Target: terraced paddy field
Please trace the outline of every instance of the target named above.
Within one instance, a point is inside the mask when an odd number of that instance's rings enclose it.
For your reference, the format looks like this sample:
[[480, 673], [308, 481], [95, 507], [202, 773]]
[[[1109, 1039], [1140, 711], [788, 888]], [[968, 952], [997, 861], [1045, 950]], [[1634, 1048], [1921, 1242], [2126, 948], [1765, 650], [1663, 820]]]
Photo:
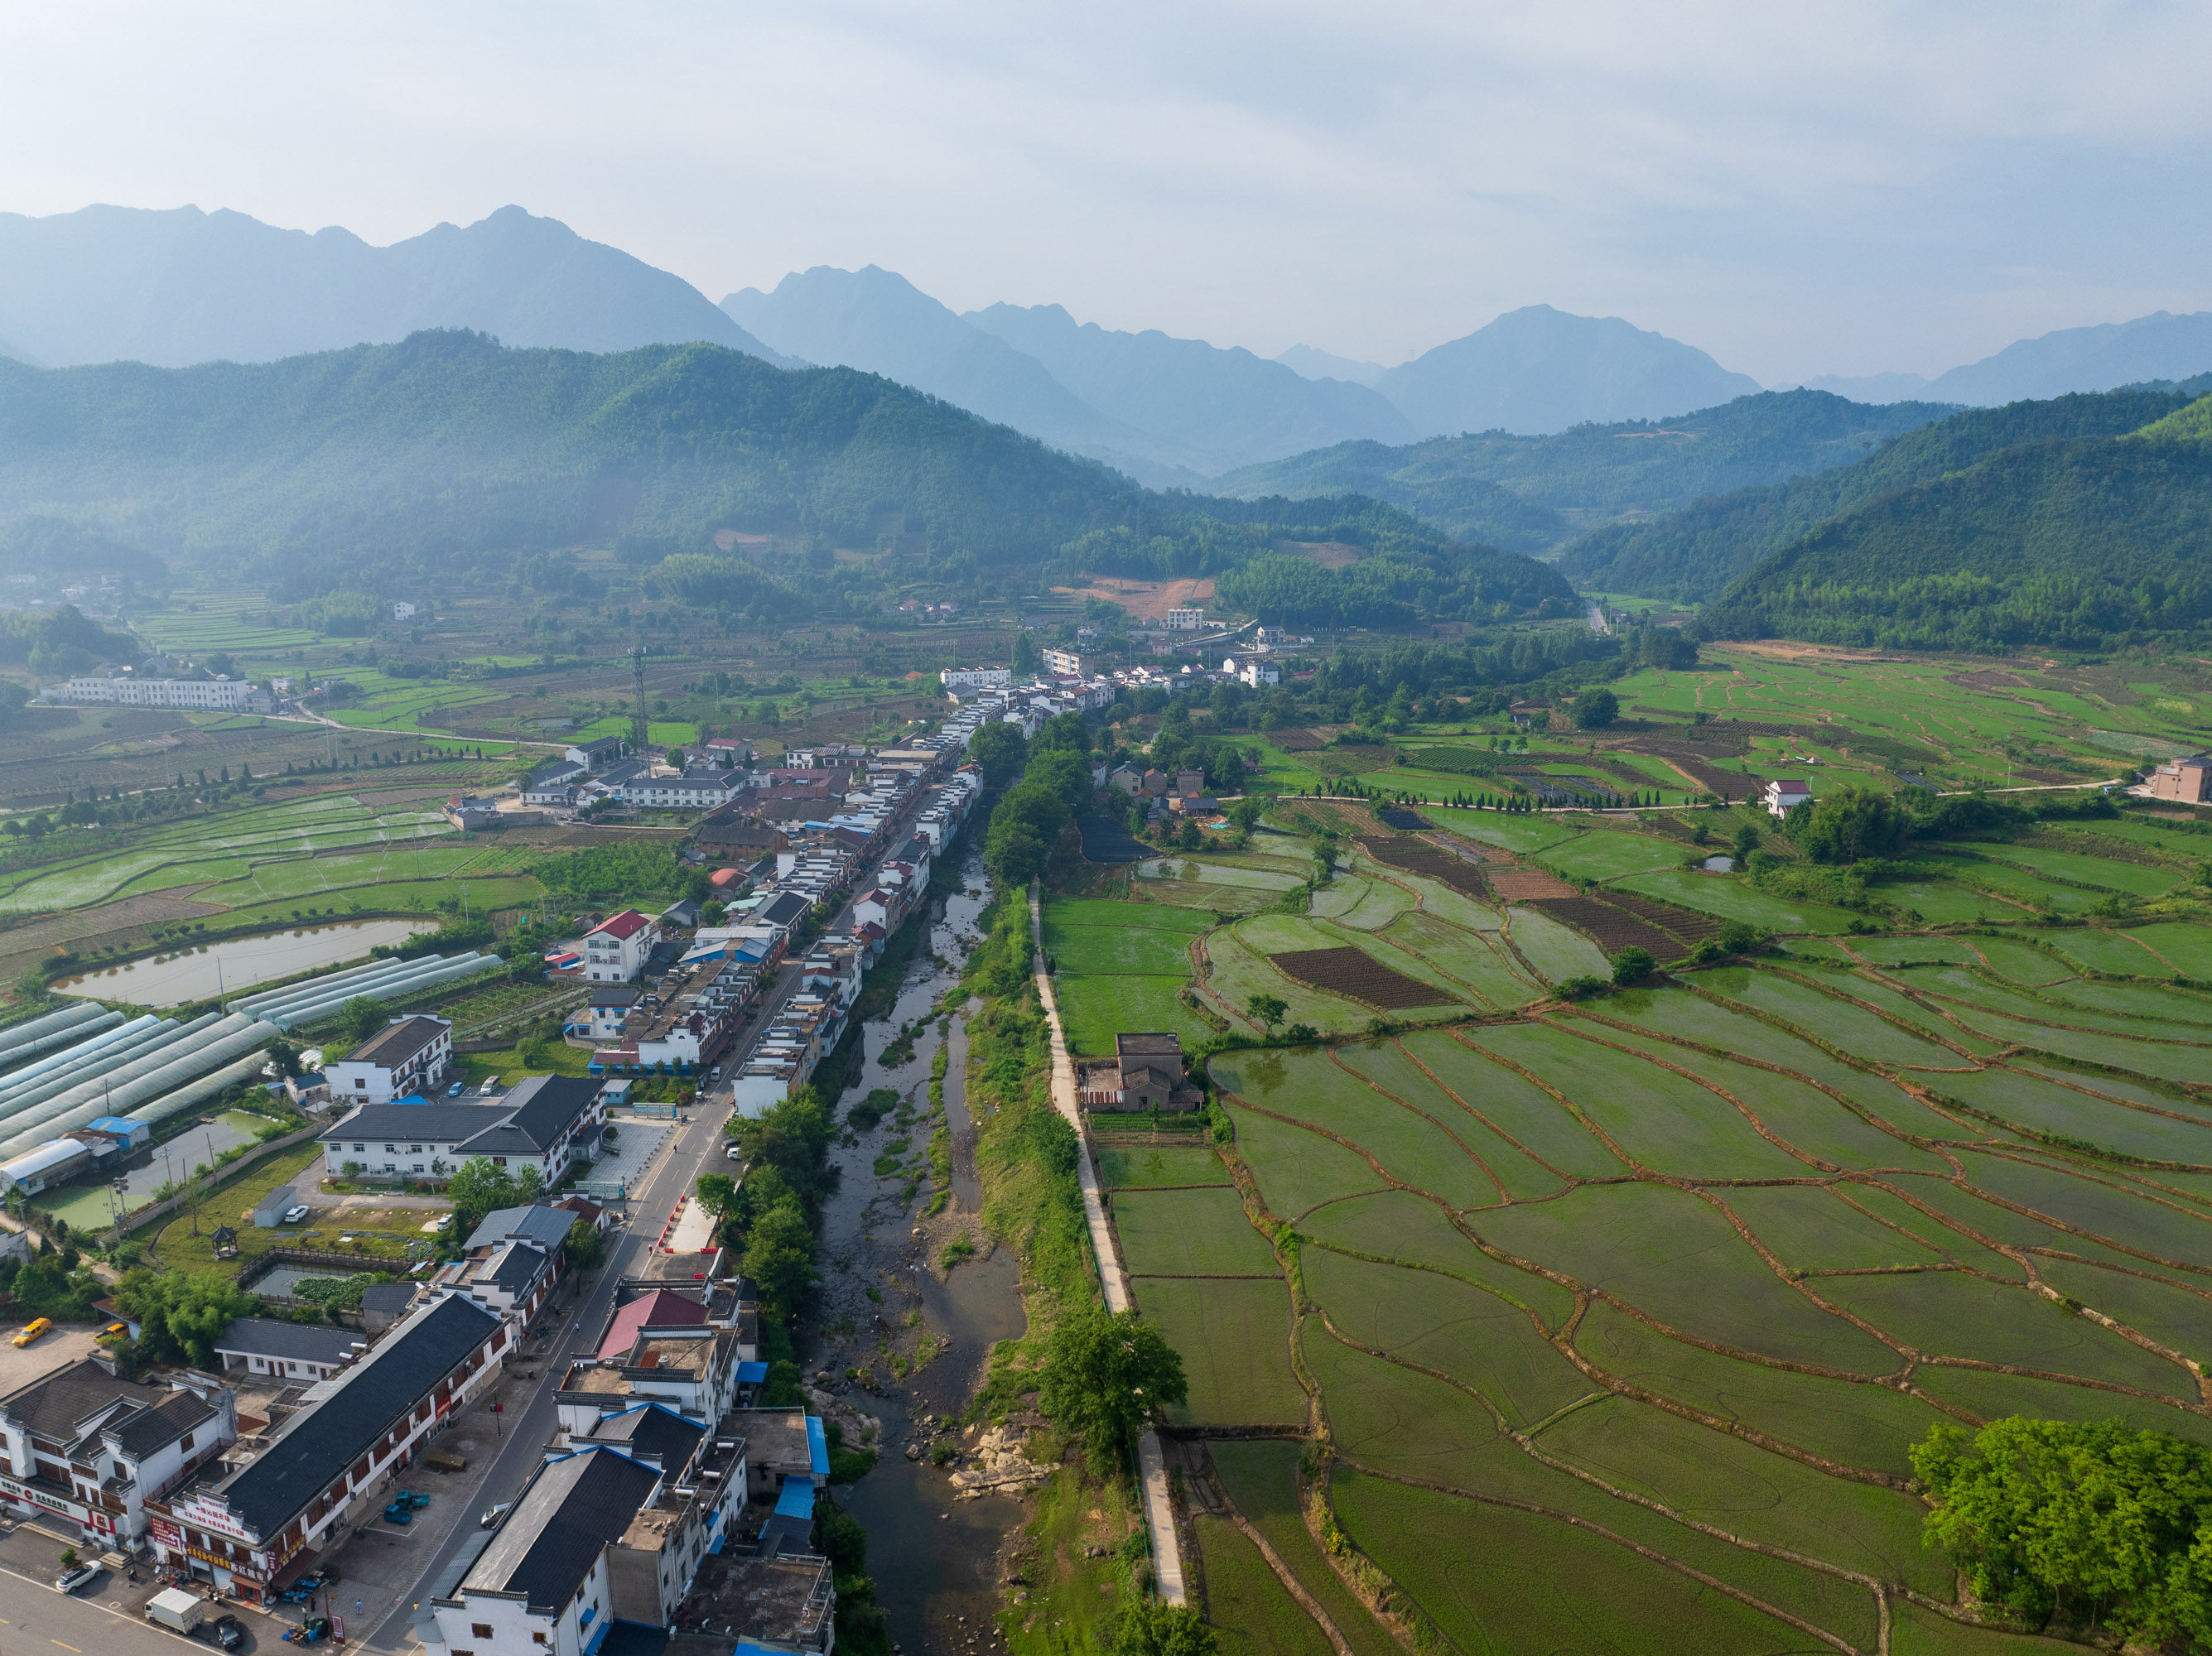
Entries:
[[[2212, 1443], [2212, 1393], [2195, 1367], [2212, 1350], [2212, 992], [2189, 968], [2212, 958], [2212, 925], [2142, 863], [1986, 843], [1962, 864], [2081, 894], [2082, 923], [1850, 933], [1848, 914], [1683, 868], [1680, 841], [1630, 828], [1521, 834], [1514, 819], [1465, 812], [1474, 829], [1514, 828], [1514, 854], [1714, 919], [1762, 916], [1789, 943], [1570, 1004], [1548, 987], [1607, 964], [1586, 932], [1537, 908], [1490, 904], [1363, 852], [1298, 915], [1279, 904], [1196, 934], [1206, 1005], [1242, 1034], [1261, 1031], [1241, 1010], [1271, 952], [1350, 945], [1459, 986], [1460, 1008], [1397, 1012], [1387, 1024], [1294, 982], [1281, 992], [1316, 1040], [1212, 1054], [1206, 1073], [1235, 1137], [1227, 1150], [1115, 1151], [1105, 1168], [1140, 1307], [1185, 1355], [1193, 1391], [1170, 1429], [1203, 1435], [1214, 1481], [1355, 1650], [1379, 1630], [1359, 1581], [1388, 1578], [1427, 1629], [1461, 1651], [2056, 1652], [2059, 1641], [1973, 1625], [1950, 1559], [1927, 1546], [1909, 1452], [1942, 1423], [1973, 1428], [2006, 1416], [2129, 1423]], [[1215, 1620], [1249, 1611], [1253, 1645], [1308, 1648], [1298, 1598], [1258, 1574], [1243, 1532], [1213, 1518], [1200, 1538]], [[1144, 966], [1160, 943], [1101, 943], [1094, 959]], [[1331, 1563], [1326, 1517], [1351, 1550]]]

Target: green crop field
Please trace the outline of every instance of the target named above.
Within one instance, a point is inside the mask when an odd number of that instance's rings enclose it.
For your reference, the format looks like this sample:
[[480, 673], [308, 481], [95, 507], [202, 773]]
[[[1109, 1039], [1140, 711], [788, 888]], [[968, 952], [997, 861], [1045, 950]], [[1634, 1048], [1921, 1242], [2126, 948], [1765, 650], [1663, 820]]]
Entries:
[[[1686, 871], [1680, 836], [1447, 808], [1423, 813], [1441, 827], [1580, 880], [1763, 927], [1793, 942], [1565, 1006], [1540, 983], [1609, 971], [1595, 941], [1537, 907], [1492, 905], [1360, 856], [1299, 915], [1269, 908], [1207, 932], [1208, 987], [1231, 1007], [1268, 988], [1321, 1033], [1317, 1045], [1217, 1053], [1208, 1069], [1267, 1223], [1290, 1226], [1288, 1301], [1243, 1273], [1269, 1252], [1231, 1190], [1116, 1150], [1109, 1179], [1135, 1271], [1141, 1305], [1184, 1353], [1224, 1488], [1267, 1507], [1279, 1550], [1311, 1568], [1291, 1445], [1218, 1439], [1297, 1419], [1310, 1386], [1332, 1452], [1315, 1463], [1345, 1534], [1461, 1649], [1875, 1650], [1881, 1638], [1873, 1582], [1888, 1596], [1892, 1652], [2022, 1652], [2057, 1647], [1950, 1620], [1956, 1577], [1922, 1540], [1908, 1452], [1937, 1424], [2019, 1412], [2087, 1421], [2113, 1416], [2212, 1442], [2191, 1362], [2212, 1357], [2212, 916], [2188, 895], [2189, 846], [2156, 867], [2069, 824], [2023, 844], [1990, 839], [1931, 852], [1956, 878], [1873, 884], [1864, 911], [1780, 896], [1749, 877]], [[1912, 744], [1974, 773], [1975, 753], [2041, 718], [1904, 664], [1883, 664], [1889, 694], [1926, 695], [1908, 715], [1856, 702], [1866, 735], [1767, 743], [1856, 767], [1862, 744]], [[1349, 942], [1457, 992], [1469, 1010], [1398, 1016], [1395, 1029], [1269, 973], [1268, 954]], [[1706, 683], [1707, 707], [1800, 727], [1821, 719], [1803, 675], [1759, 666], [1753, 682]], [[1224, 1361], [1232, 1328], [1261, 1356], [1249, 1374]], [[1093, 955], [1137, 961], [1152, 944], [1121, 941]]]

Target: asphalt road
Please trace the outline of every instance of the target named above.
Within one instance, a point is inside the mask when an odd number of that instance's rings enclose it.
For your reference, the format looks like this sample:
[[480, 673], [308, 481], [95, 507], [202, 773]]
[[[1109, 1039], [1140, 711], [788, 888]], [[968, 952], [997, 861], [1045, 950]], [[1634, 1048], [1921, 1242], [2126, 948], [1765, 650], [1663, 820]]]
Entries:
[[[54, 1589], [52, 1576], [36, 1577], [0, 1564], [0, 1652], [13, 1656], [182, 1656], [187, 1645], [210, 1656], [216, 1647], [209, 1642], [187, 1640], [148, 1623], [139, 1616], [111, 1608], [97, 1601], [108, 1585], [104, 1578], [87, 1597], [65, 1597]], [[276, 1638], [272, 1634], [258, 1641], [264, 1656]]]

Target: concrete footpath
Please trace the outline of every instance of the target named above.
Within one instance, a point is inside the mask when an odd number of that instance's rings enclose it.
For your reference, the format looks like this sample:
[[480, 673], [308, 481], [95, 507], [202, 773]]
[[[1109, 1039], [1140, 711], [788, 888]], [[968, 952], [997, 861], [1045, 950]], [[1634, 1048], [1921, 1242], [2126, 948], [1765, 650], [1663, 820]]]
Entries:
[[[1115, 1314], [1130, 1309], [1132, 1303], [1103, 1202], [1099, 1183], [1078, 1098], [1075, 1078], [1050, 979], [1045, 970], [1039, 888], [1033, 883], [1029, 895], [1034, 948], [1035, 979], [1048, 1021], [1052, 1065], [1051, 1094], [1054, 1106], [1075, 1130], [1079, 1143], [1078, 1170], [1087, 1225], [1099, 1267], [1106, 1307]], [[1168, 1478], [1158, 1433], [1148, 1428], [1139, 1440], [1139, 1463], [1159, 1595], [1166, 1604], [1186, 1604], [1187, 1590]]]

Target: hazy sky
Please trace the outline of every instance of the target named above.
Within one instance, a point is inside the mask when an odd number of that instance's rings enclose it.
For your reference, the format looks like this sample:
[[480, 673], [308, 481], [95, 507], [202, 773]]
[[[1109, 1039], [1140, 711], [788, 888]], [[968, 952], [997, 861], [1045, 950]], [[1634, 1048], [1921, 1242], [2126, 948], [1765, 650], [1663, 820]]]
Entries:
[[1295, 342], [1391, 363], [1531, 301], [1626, 318], [1687, 340], [1769, 384], [1825, 372], [1938, 371], [2050, 328], [2212, 306], [2212, 5], [1421, 4], [891, 5], [196, 4], [0, 8], [0, 209], [41, 215], [88, 204], [229, 207], [289, 228], [341, 224], [380, 244], [516, 203], [685, 276], [713, 298], [816, 264], [885, 265], [953, 306], [1060, 301], [1079, 318], [1277, 351]]

